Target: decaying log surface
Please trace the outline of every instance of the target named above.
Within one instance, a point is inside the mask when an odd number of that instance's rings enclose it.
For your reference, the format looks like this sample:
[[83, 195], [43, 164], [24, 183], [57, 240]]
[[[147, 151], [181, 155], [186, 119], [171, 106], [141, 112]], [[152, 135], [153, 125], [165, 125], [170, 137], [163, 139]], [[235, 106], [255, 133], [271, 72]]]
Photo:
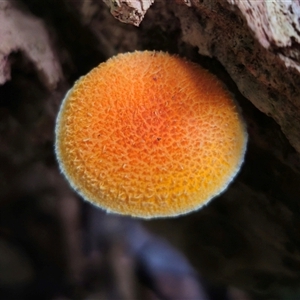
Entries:
[[195, 11], [188, 9], [177, 9], [176, 13], [180, 20], [185, 41], [199, 47], [199, 53], [217, 58], [225, 68], [238, 87], [241, 93], [255, 105], [261, 111], [275, 120], [280, 126], [294, 148], [300, 153], [300, 126], [299, 111], [300, 107], [299, 82], [300, 63], [299, 56], [299, 22], [298, 18], [300, 6], [298, 1], [237, 1], [237, 6], [221, 1], [204, 1], [200, 4], [194, 3]]
[[151, 5], [154, 1], [155, 0], [139, 0], [135, 1], [117, 0], [104, 0], [104, 1], [110, 8], [111, 13], [114, 17], [122, 22], [127, 23], [133, 24], [134, 25], [139, 26], [145, 15], [145, 14]]
[[20, 51], [27, 59], [33, 63], [39, 76], [46, 86], [50, 88], [55, 88], [57, 84], [62, 78], [61, 67], [50, 40], [49, 34], [42, 21], [38, 19], [29, 12], [22, 5], [22, 9], [19, 3], [13, 0], [4, 0], [0, 2], [0, 18], [1, 22], [0, 33], [1, 40], [0, 47], [0, 85], [10, 79], [10, 62], [9, 55], [14, 52]]
[[[80, 298], [123, 299], [137, 298], [154, 300], [156, 296], [173, 298], [196, 297], [211, 299], [216, 292], [231, 299], [248, 298], [238, 288], [254, 294], [254, 298], [276, 299], [284, 289], [299, 288], [300, 231], [300, 110], [299, 1], [203, 0], [154, 1], [104, 0], [59, 0], [48, 1], [26, 0], [20, 1], [0, 1], [0, 174], [0, 256], [15, 260], [10, 268], [0, 259], [0, 290], [4, 293], [2, 298], [38, 295], [42, 299]], [[179, 218], [141, 222], [137, 220], [107, 215], [79, 199], [59, 173], [53, 151], [55, 117], [63, 96], [76, 79], [104, 60], [120, 52], [133, 51], [143, 49], [163, 50], [185, 56], [215, 73], [227, 86], [240, 104], [247, 123], [250, 140], [244, 165], [238, 177], [226, 192], [199, 211]], [[112, 17], [106, 4], [113, 5], [119, 19], [128, 20], [139, 27], [122, 23]], [[136, 5], [137, 13], [133, 13], [132, 6], [125, 14], [127, 2]], [[226, 287], [217, 290], [213, 283]], [[143, 287], [137, 278], [141, 279], [147, 285]], [[163, 236], [168, 241], [163, 241], [156, 236]], [[174, 285], [177, 289], [174, 297]]]

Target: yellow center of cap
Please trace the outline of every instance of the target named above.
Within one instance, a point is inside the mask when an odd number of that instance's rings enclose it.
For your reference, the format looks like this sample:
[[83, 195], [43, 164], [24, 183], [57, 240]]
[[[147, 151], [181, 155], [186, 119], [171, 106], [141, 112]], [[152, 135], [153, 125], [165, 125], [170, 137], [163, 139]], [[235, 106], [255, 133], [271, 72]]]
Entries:
[[72, 185], [83, 197], [108, 211], [145, 218], [175, 216], [197, 209], [224, 190], [238, 171], [243, 160], [247, 139], [244, 123], [237, 107], [230, 94], [215, 76], [195, 64], [175, 56], [160, 52], [145, 51], [121, 54], [101, 64], [85, 76], [79, 79], [63, 101], [57, 120], [56, 129], [56, 152], [61, 169]]

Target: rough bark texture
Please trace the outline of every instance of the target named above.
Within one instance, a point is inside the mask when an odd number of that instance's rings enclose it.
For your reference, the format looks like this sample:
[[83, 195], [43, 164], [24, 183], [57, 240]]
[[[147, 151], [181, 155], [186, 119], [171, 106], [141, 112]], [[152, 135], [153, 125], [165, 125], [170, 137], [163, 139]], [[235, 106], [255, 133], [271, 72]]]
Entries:
[[[54, 0], [48, 1], [26, 0], [18, 2], [2, 1], [0, 5], [0, 153], [0, 290], [2, 299], [32, 299], [37, 296], [41, 299], [101, 299], [149, 299], [166, 298], [225, 299], [248, 299], [252, 293], [255, 299], [277, 299], [299, 287], [300, 241], [300, 155], [300, 110], [299, 1], [240, 1], [236, 0], [170, 1], [140, 1], [105, 1], [112, 3], [123, 3], [120, 18], [131, 20], [123, 10], [126, 3], [143, 4], [133, 23], [144, 18], [138, 27], [122, 23], [113, 18], [108, 7], [101, 0]], [[58, 171], [53, 151], [55, 117], [63, 96], [77, 78], [114, 54], [142, 49], [164, 50], [185, 56], [215, 73], [228, 87], [242, 107], [250, 138], [245, 162], [239, 175], [227, 191], [200, 211], [178, 218], [144, 222], [107, 215], [78, 198]]]
[[260, 110], [267, 115], [271, 117], [281, 126], [282, 130], [294, 148], [300, 153], [300, 144], [299, 135], [300, 129], [299, 108], [300, 104], [299, 91], [299, 26], [298, 18], [300, 6], [299, 2], [288, 5], [289, 1], [279, 1], [275, 2], [263, 1], [236, 1], [238, 6], [232, 5], [224, 1], [203, 1], [194, 5], [195, 10], [175, 7], [175, 13], [180, 20], [185, 41], [198, 47], [201, 54], [217, 58], [224, 67], [236, 84], [240, 92]]
[[135, 1], [117, 0], [109, 1], [111, 0], [104, 0], [104, 1], [110, 8], [111, 13], [114, 17], [122, 22], [127, 23], [134, 24], [132, 25], [140, 26], [139, 25], [143, 19], [148, 9], [154, 1], [155, 0], [139, 0]]

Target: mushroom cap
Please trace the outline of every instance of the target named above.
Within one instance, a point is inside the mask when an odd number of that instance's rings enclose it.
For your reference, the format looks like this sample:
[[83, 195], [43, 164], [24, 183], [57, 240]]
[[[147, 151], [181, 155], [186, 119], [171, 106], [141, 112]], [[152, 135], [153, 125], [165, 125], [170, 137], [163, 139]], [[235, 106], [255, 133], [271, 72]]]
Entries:
[[57, 119], [55, 148], [60, 168], [74, 189], [85, 199], [110, 212], [144, 218], [175, 216], [196, 210], [225, 190], [240, 168], [244, 157], [247, 140], [245, 125], [236, 102], [220, 81], [213, 75], [198, 65], [176, 56], [161, 52], [144, 51], [120, 54], [103, 63], [78, 80], [63, 100]]

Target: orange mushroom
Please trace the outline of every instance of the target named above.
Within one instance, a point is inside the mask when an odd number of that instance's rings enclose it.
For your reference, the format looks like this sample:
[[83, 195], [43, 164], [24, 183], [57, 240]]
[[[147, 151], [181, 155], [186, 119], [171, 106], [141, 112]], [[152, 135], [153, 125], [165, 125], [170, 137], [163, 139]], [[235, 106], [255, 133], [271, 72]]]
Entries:
[[243, 161], [247, 140], [245, 125], [239, 110], [231, 95], [217, 78], [196, 64], [176, 56], [161, 52], [139, 51], [132, 53], [120, 54], [101, 64], [85, 76], [79, 79], [65, 97], [61, 106], [56, 125], [56, 152], [60, 168], [74, 189], [85, 199], [99, 206], [107, 211], [144, 218], [175, 216], [196, 210], [225, 190], [240, 168]]

